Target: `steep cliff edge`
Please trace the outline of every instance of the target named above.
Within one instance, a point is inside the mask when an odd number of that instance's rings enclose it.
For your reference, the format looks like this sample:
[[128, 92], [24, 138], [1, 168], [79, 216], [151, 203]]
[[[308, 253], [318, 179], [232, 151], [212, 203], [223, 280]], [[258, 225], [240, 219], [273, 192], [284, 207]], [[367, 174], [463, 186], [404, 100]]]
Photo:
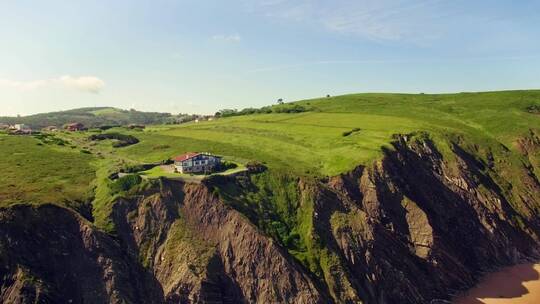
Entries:
[[46, 302], [61, 303], [192, 303], [428, 303], [436, 299], [450, 299], [454, 293], [472, 286], [483, 272], [502, 266], [540, 257], [538, 242], [540, 235], [540, 185], [537, 174], [538, 138], [533, 131], [517, 143], [521, 156], [496, 142], [478, 146], [468, 139], [453, 137], [435, 141], [425, 134], [396, 136], [393, 147], [386, 150], [384, 158], [367, 167], [361, 166], [346, 174], [324, 179], [294, 176], [284, 172], [269, 171], [257, 174], [214, 178], [198, 185], [162, 180], [133, 195], [117, 198], [110, 218], [117, 228], [114, 236], [102, 232], [74, 211], [53, 205], [40, 206], [20, 205], [0, 209], [0, 301], [14, 303]]
[[93, 228], [91, 224], [73, 211], [53, 205], [36, 206], [18, 205], [10, 208], [0, 209], [0, 302], [7, 303], [162, 303], [162, 295], [155, 280], [135, 261], [129, 259], [116, 241], [104, 233]]
[[[473, 285], [481, 273], [524, 260], [538, 258], [540, 184], [534, 172], [535, 165], [496, 142], [480, 147], [458, 136], [438, 141], [438, 146], [425, 134], [397, 136], [392, 148], [386, 150], [384, 158], [368, 167], [359, 167], [350, 173], [323, 180], [277, 178], [270, 173], [267, 177], [233, 181], [216, 185], [226, 202], [244, 213], [263, 230], [275, 238], [316, 277], [337, 303], [426, 303], [438, 299], [448, 300], [456, 293]], [[535, 146], [534, 141], [528, 140], [530, 152]], [[291, 183], [297, 185], [291, 190], [285, 190]]]

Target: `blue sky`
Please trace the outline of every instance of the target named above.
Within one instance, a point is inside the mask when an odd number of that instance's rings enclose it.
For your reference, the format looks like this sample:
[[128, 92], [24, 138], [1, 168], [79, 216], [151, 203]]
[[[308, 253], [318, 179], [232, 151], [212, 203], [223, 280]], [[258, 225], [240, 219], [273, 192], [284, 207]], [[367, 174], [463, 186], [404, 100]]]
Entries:
[[362, 92], [448, 92], [540, 88], [540, 1], [464, 1], [316, 0], [251, 0], [205, 1], [157, 0], [153, 1], [127, 0], [45, 0], [0, 1], [0, 115], [28, 114], [88, 106], [112, 106], [150, 111], [210, 113], [222, 108], [238, 108], [267, 105], [282, 97], [287, 101], [320, 96]]

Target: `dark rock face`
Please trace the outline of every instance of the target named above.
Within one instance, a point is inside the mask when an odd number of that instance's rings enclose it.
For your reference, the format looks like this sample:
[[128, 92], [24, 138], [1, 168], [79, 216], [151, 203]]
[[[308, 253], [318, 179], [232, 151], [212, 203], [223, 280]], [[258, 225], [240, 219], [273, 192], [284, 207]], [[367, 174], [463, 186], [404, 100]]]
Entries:
[[[535, 209], [521, 210], [514, 208], [491, 177], [482, 173], [479, 167], [466, 152], [455, 146], [454, 150], [458, 166], [452, 170], [442, 161], [442, 157], [430, 142], [411, 143], [402, 138], [395, 145], [395, 151], [389, 152], [384, 160], [369, 168], [362, 168], [350, 174], [334, 178], [329, 182], [329, 189], [320, 192], [317, 207], [319, 217], [317, 223], [319, 232], [341, 257], [350, 273], [351, 284], [366, 303], [428, 303], [433, 300], [450, 298], [453, 292], [468, 288], [473, 285], [481, 272], [539, 257], [538, 244], [539, 229], [534, 229], [537, 216]], [[533, 180], [524, 191], [519, 203], [523, 206], [540, 206], [540, 185]], [[350, 221], [341, 225], [332, 225], [330, 218], [338, 213], [355, 216]], [[364, 224], [355, 226], [354, 221], [359, 218]], [[517, 223], [527, 223], [523, 227]]]
[[[199, 303], [323, 303], [327, 302], [301, 267], [268, 237], [263, 235], [244, 217], [236, 211], [226, 206], [203, 185], [187, 185], [176, 182], [165, 182], [160, 193], [142, 197], [138, 200], [121, 202], [117, 207], [115, 219], [118, 224], [120, 240], [135, 254], [143, 248], [149, 259], [148, 264], [155, 276], [164, 288], [166, 302], [176, 303], [180, 300]], [[194, 260], [176, 259], [170, 257], [171, 254], [192, 256]], [[182, 234], [184, 239], [177, 239], [175, 244], [170, 243], [175, 234]], [[178, 231], [178, 224], [181, 220], [182, 224], [183, 233]], [[196, 265], [195, 260], [202, 260], [203, 265]]]
[[38, 207], [20, 206], [0, 210], [0, 246], [1, 250], [0, 271], [1, 282], [0, 297], [1, 303], [161, 303], [162, 295], [157, 284], [136, 262], [127, 258], [119, 244], [105, 234], [96, 230], [85, 220], [72, 211], [52, 205]]
[[[101, 232], [85, 219], [73, 211], [52, 205], [11, 207], [0, 210], [0, 301], [6, 303], [413, 303], [444, 303], [456, 292], [471, 287], [482, 272], [529, 259], [539, 259], [538, 241], [540, 234], [540, 185], [534, 171], [536, 166], [524, 163], [514, 168], [521, 179], [521, 184], [504, 184], [510, 177], [495, 156], [489, 156], [487, 162], [481, 161], [457, 143], [451, 145], [452, 161], [447, 160], [431, 141], [400, 136], [383, 159], [369, 167], [360, 167], [346, 174], [313, 183], [298, 182], [299, 197], [310, 196], [313, 200], [311, 235], [322, 243], [333, 261], [322, 277], [317, 277], [242, 214], [223, 202], [209, 185], [166, 181], [138, 196], [116, 201], [112, 216], [118, 234], [114, 237]], [[538, 149], [533, 135], [519, 143], [528, 159], [537, 159]], [[234, 177], [245, 183], [247, 176]]]

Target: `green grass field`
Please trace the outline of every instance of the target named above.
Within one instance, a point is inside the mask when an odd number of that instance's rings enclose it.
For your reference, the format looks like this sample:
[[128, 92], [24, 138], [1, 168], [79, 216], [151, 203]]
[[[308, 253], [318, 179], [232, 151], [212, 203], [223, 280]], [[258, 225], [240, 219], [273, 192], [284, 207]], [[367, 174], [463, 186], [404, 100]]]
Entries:
[[[158, 161], [188, 151], [204, 151], [219, 154], [240, 162], [255, 160], [264, 162], [271, 168], [288, 170], [299, 174], [334, 175], [350, 170], [359, 164], [368, 164], [382, 155], [381, 147], [388, 146], [393, 134], [426, 131], [435, 136], [444, 136], [448, 134], [463, 134], [481, 143], [486, 141], [499, 142], [512, 149], [517, 137], [526, 133], [528, 128], [540, 128], [540, 116], [525, 112], [527, 106], [540, 103], [540, 91], [510, 91], [508, 92], [468, 93], [441, 95], [373, 94], [361, 94], [302, 101], [298, 102], [313, 110], [309, 112], [293, 114], [258, 114], [218, 119], [213, 121], [173, 126], [156, 126], [134, 135], [141, 139], [141, 143], [118, 151], [118, 155], [147, 162]], [[358, 129], [347, 136], [343, 134]]]
[[[257, 161], [265, 163], [270, 170], [287, 172], [295, 175], [330, 176], [345, 172], [359, 165], [367, 165], [382, 156], [382, 147], [389, 147], [393, 134], [426, 131], [435, 139], [458, 134], [466, 137], [474, 144], [492, 146], [502, 144], [515, 152], [516, 139], [532, 129], [540, 129], [540, 115], [526, 112], [528, 106], [540, 106], [540, 91], [508, 91], [502, 92], [446, 94], [439, 95], [421, 94], [360, 94], [301, 101], [297, 102], [311, 111], [301, 113], [257, 114], [217, 119], [213, 121], [175, 125], [148, 126], [144, 131], [132, 131], [121, 127], [106, 131], [134, 135], [141, 143], [121, 148], [112, 148], [112, 141], [92, 142], [87, 139], [91, 132], [57, 133], [56, 136], [70, 142], [65, 146], [47, 144], [37, 145], [41, 142], [35, 138], [0, 135], [0, 184], [0, 200], [3, 204], [17, 202], [57, 202], [83, 200], [95, 194], [101, 205], [107, 205], [106, 176], [118, 168], [139, 163], [158, 162], [189, 151], [209, 152], [224, 156], [226, 160], [242, 163]], [[90, 192], [95, 184], [95, 193]]]
[[95, 178], [95, 170], [92, 165], [93, 157], [70, 147], [62, 147], [43, 144], [37, 139], [26, 136], [14, 136], [0, 135], [0, 186], [0, 206], [16, 203], [44, 203], [71, 204], [75, 202], [88, 200], [92, 198], [92, 184]]

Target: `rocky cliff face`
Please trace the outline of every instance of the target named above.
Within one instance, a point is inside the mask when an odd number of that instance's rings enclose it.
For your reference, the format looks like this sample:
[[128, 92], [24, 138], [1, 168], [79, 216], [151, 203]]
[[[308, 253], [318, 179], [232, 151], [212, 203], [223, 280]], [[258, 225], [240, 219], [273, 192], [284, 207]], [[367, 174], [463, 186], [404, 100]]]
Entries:
[[[451, 147], [455, 157], [453, 161], [455, 167], [450, 168], [431, 141], [409, 141], [405, 135], [396, 141], [394, 150], [388, 152], [385, 159], [368, 168], [360, 168], [355, 172], [332, 179], [319, 197], [316, 205], [320, 218], [316, 222], [320, 235], [325, 237], [348, 271], [352, 286], [357, 286], [358, 295], [368, 303], [427, 303], [435, 299], [448, 299], [453, 292], [467, 288], [473, 285], [479, 273], [526, 259], [538, 257], [538, 207], [540, 203], [540, 185], [534, 175], [523, 165], [519, 173], [523, 180], [523, 187], [515, 187], [519, 194], [516, 199], [505, 194], [495, 180], [502, 177], [496, 171], [487, 169], [471, 155], [457, 145]], [[331, 221], [340, 216], [343, 221]]]
[[[322, 180], [295, 178], [291, 188], [294, 195], [282, 195], [289, 204], [284, 209], [258, 200], [253, 194], [278, 195], [280, 189], [264, 189], [250, 176], [213, 180], [199, 185], [166, 181], [135, 196], [116, 200], [112, 216], [118, 234], [114, 236], [104, 233], [73, 211], [52, 205], [34, 206], [17, 206], [0, 210], [0, 300], [6, 303], [350, 303], [428, 303], [438, 299], [449, 300], [454, 292], [471, 287], [484, 271], [538, 257], [540, 186], [537, 175], [538, 144], [533, 134], [516, 143], [524, 154], [517, 156], [504, 147], [495, 145], [485, 149], [465, 144], [458, 137], [450, 140], [447, 147], [438, 147], [427, 137], [397, 136], [392, 149], [387, 150], [383, 159], [368, 167], [360, 167], [346, 174]], [[285, 224], [273, 230], [270, 219], [285, 218]]]

